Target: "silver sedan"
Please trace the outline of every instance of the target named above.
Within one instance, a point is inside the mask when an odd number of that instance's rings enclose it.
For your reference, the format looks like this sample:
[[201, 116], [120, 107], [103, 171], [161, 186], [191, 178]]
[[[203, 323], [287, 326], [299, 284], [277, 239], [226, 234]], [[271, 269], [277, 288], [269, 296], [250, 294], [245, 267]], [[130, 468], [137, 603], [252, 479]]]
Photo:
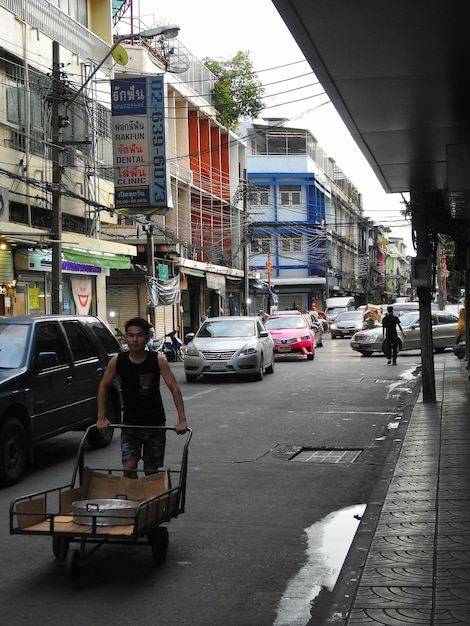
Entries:
[[[437, 352], [441, 352], [448, 348], [452, 348], [456, 344], [458, 333], [457, 328], [458, 318], [454, 314], [444, 311], [432, 311], [432, 329], [433, 349]], [[421, 341], [420, 338], [420, 322], [419, 311], [404, 314], [400, 319], [400, 323], [406, 335], [405, 339], [398, 330], [399, 342], [399, 351], [414, 350], [420, 350]], [[375, 352], [383, 352], [382, 326], [369, 330], [361, 331], [354, 334], [350, 342], [351, 349], [359, 352], [364, 356], [370, 356]]]
[[191, 339], [187, 347], [184, 359], [185, 374], [187, 382], [195, 382], [198, 376], [206, 376], [235, 374], [240, 376], [257, 380], [262, 380], [265, 373], [273, 373], [275, 364], [274, 349], [274, 341], [258, 317], [244, 316], [226, 316], [206, 319], [195, 335], [187, 335]]

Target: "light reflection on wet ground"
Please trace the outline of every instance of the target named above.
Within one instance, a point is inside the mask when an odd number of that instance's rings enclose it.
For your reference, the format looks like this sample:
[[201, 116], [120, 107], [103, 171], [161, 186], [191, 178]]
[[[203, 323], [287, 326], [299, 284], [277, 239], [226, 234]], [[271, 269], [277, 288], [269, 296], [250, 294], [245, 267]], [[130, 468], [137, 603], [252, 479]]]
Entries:
[[312, 616], [312, 607], [322, 591], [332, 591], [338, 577], [362, 516], [366, 507], [365, 503], [344, 508], [330, 514], [315, 524], [305, 530], [307, 536], [306, 563], [296, 575], [290, 580], [278, 607], [277, 614], [274, 626], [306, 626]]

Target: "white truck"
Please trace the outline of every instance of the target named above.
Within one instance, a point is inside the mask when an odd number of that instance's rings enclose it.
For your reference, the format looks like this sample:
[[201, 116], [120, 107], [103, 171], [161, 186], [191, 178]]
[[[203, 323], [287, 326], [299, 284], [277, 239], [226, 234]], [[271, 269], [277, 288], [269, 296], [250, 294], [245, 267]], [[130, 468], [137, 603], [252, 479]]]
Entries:
[[335, 320], [337, 315], [342, 312], [356, 309], [354, 297], [350, 296], [344, 297], [336, 297], [326, 298], [326, 306], [325, 313], [327, 317], [328, 324]]

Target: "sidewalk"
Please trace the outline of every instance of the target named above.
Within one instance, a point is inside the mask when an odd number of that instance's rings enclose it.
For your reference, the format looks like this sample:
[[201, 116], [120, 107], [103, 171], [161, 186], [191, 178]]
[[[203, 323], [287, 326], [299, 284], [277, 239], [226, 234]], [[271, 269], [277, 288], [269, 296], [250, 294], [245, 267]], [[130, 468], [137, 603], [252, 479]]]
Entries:
[[420, 395], [410, 417], [400, 425], [381, 477], [375, 488], [334, 591], [334, 605], [323, 625], [339, 624], [346, 626], [378, 625], [411, 626], [415, 624], [430, 626], [439, 625], [470, 624], [470, 398], [468, 374], [465, 361], [457, 359], [451, 351], [435, 364], [437, 403], [424, 405]]

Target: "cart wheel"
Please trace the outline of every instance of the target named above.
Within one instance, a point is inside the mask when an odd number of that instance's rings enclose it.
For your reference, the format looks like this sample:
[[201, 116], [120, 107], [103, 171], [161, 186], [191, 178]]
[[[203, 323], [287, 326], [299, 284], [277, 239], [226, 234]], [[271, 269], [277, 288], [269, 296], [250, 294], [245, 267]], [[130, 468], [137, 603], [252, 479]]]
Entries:
[[150, 540], [153, 560], [156, 565], [162, 564], [165, 562], [167, 554], [169, 541], [169, 537], [167, 528], [163, 527], [159, 527], [153, 531], [150, 536]]
[[63, 562], [66, 558], [67, 554], [69, 550], [69, 539], [55, 535], [52, 540], [53, 555], [60, 561]]
[[66, 573], [72, 580], [76, 580], [79, 576], [80, 572], [80, 553], [78, 550], [74, 550], [67, 553], [65, 565]]

